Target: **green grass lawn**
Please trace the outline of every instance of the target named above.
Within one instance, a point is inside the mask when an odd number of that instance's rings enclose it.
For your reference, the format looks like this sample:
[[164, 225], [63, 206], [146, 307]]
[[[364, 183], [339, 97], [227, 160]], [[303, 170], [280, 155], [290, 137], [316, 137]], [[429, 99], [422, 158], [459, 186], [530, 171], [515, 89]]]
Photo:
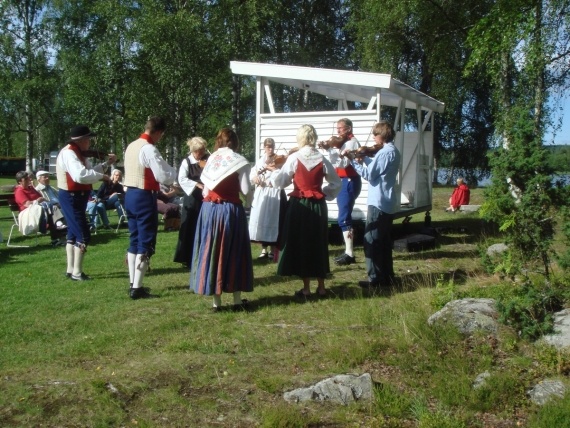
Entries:
[[[484, 271], [479, 257], [480, 243], [495, 240], [495, 229], [473, 215], [443, 213], [451, 188], [435, 188], [434, 195], [433, 226], [448, 226], [456, 231], [439, 237], [436, 249], [414, 253], [395, 253], [395, 268], [401, 284], [393, 289], [370, 293], [359, 288], [356, 281], [366, 278], [361, 245], [357, 248], [355, 265], [338, 267], [331, 260], [343, 250], [338, 244], [330, 247], [332, 276], [326, 280], [330, 298], [298, 300], [292, 294], [302, 286], [300, 279], [276, 276], [276, 264], [256, 261], [260, 247], [253, 245], [255, 291], [244, 295], [253, 305], [252, 312], [210, 312], [211, 299], [188, 291], [189, 273], [172, 261], [178, 233], [159, 231], [157, 249], [144, 283], [160, 298], [135, 301], [128, 298], [128, 272], [124, 261], [128, 242], [128, 231], [101, 231], [94, 237], [85, 259], [84, 271], [94, 279], [82, 284], [65, 279], [65, 249], [51, 247], [49, 237], [41, 237], [37, 247], [11, 249], [0, 243], [0, 426], [108, 427], [253, 427], [474, 427], [540, 426], [546, 411], [533, 407], [525, 396], [526, 389], [545, 376], [560, 374], [560, 363], [567, 360], [548, 349], [534, 347], [505, 327], [500, 340], [492, 342], [486, 337], [461, 338], [456, 332], [432, 329], [425, 322], [434, 311], [440, 285], [451, 282], [463, 292], [489, 297], [508, 286]], [[377, 386], [373, 401], [346, 406], [333, 406], [326, 403], [288, 404], [281, 398], [284, 391], [309, 385], [338, 373], [370, 373]], [[487, 369], [498, 373], [491, 388], [476, 392], [470, 386], [477, 375]], [[423, 215], [417, 214], [405, 231], [399, 219], [395, 224], [396, 234], [422, 229]], [[12, 220], [7, 207], [0, 208], [0, 228], [6, 241]], [[482, 189], [472, 190], [472, 204], [483, 202]], [[18, 236], [17, 243], [33, 243], [33, 239]], [[222, 295], [223, 303], [231, 304], [231, 296]], [[570, 408], [568, 398], [561, 408]], [[111, 222], [118, 221], [113, 212]]]

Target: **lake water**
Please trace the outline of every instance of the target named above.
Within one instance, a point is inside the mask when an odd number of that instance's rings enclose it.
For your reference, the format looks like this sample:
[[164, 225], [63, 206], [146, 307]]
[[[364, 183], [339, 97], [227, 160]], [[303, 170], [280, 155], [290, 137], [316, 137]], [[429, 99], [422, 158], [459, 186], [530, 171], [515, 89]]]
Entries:
[[[446, 183], [447, 178], [449, 174], [449, 168], [440, 168], [438, 171], [438, 183], [442, 184]], [[557, 175], [553, 176], [552, 183], [554, 183], [558, 180], [562, 180], [562, 181], [566, 186], [570, 185], [570, 174], [564, 174], [562, 175]], [[490, 176], [485, 178], [478, 180], [477, 187], [485, 187], [490, 185], [492, 180]], [[456, 177], [455, 175], [452, 183], [454, 186]]]

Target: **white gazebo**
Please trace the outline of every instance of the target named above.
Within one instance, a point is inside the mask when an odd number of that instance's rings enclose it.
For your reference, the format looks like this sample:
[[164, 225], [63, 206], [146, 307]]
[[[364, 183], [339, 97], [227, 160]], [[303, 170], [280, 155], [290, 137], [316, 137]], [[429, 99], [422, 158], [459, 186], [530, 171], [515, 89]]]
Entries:
[[[256, 77], [256, 157], [261, 156], [263, 139], [270, 137], [276, 141], [277, 152], [283, 154], [296, 146], [296, 132], [300, 125], [308, 123], [314, 126], [323, 141], [336, 134], [336, 122], [341, 118], [349, 118], [353, 123], [353, 132], [362, 145], [372, 145], [371, 130], [373, 125], [381, 119], [386, 119], [386, 112], [390, 109], [397, 133], [395, 143], [401, 154], [398, 182], [401, 208], [395, 217], [407, 217], [415, 213], [431, 211], [432, 207], [432, 185], [434, 112], [440, 113], [444, 111], [444, 104], [385, 74], [271, 64], [231, 61], [230, 66], [234, 74]], [[337, 109], [332, 111], [290, 112], [277, 112], [273, 99], [271, 82], [304, 90], [307, 97], [315, 93], [337, 101]], [[353, 220], [365, 220], [367, 208], [367, 183], [363, 180], [363, 187], [354, 209]], [[335, 222], [338, 214], [336, 202], [329, 202], [329, 221]], [[349, 110], [347, 102], [354, 102], [362, 108]]]

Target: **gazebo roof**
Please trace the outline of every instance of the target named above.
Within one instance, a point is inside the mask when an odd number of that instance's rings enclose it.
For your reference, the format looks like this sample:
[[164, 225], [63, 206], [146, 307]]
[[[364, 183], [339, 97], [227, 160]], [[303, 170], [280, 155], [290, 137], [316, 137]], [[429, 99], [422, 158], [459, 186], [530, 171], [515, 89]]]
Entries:
[[406, 102], [406, 108], [415, 109], [418, 105], [425, 109], [440, 113], [444, 111], [445, 104], [393, 78], [388, 74], [384, 74], [354, 71], [272, 64], [248, 62], [231, 61], [230, 66], [233, 73], [243, 75], [256, 76], [274, 82], [320, 94], [332, 99], [364, 103], [370, 103], [380, 92], [380, 105], [398, 106], [402, 97]]

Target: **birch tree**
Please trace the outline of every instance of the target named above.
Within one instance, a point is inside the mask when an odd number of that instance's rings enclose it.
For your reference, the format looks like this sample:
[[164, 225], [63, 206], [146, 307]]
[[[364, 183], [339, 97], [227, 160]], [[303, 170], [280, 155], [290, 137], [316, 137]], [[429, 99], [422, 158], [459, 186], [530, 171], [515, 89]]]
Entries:
[[32, 160], [43, 152], [45, 148], [36, 149], [37, 137], [40, 128], [50, 120], [50, 113], [54, 102], [57, 78], [51, 67], [50, 35], [45, 19], [45, 11], [50, 2], [41, 0], [5, 0], [0, 5], [0, 75], [2, 79], [0, 86], [3, 114], [6, 121], [3, 126], [5, 135], [10, 137], [22, 132], [25, 136], [26, 169], [32, 172]]

